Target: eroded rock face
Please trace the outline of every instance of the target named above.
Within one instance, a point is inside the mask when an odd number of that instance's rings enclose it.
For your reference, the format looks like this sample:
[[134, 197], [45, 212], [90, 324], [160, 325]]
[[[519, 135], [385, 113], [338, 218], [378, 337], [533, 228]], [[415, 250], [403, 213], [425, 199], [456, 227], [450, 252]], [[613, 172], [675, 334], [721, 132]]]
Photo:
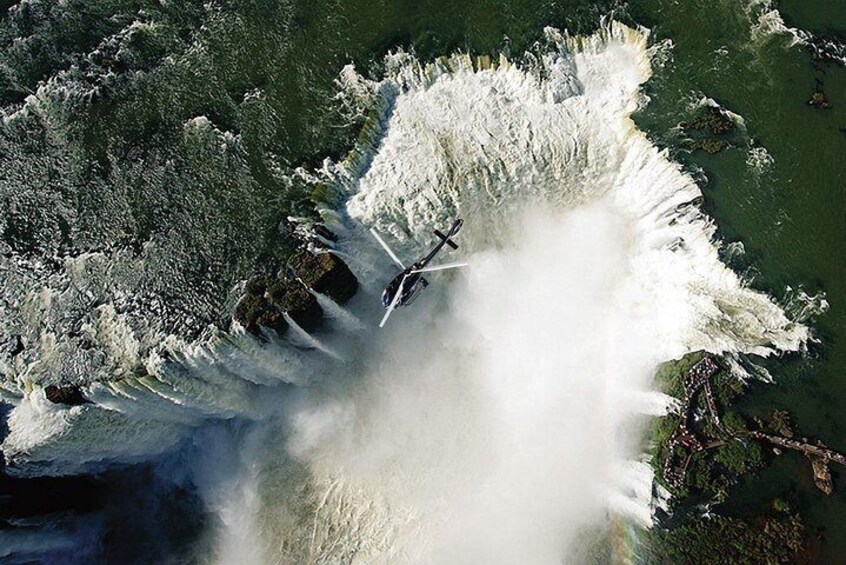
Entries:
[[303, 283], [317, 292], [328, 296], [337, 303], [342, 304], [346, 302], [354, 296], [358, 288], [358, 282], [355, 276], [343, 261], [333, 254], [328, 252], [315, 254], [303, 249], [291, 258], [288, 265], [294, 274], [301, 279]]
[[74, 385], [65, 385], [61, 386], [49, 385], [44, 389], [47, 400], [56, 404], [62, 404], [72, 406], [84, 404], [88, 402], [82, 394], [81, 389]]
[[[276, 275], [258, 275], [249, 280], [245, 286], [244, 293], [232, 316], [249, 332], [260, 338], [263, 328], [271, 329], [282, 335], [287, 331], [289, 324], [285, 314], [304, 330], [312, 332], [321, 326], [323, 318], [323, 310], [318, 301], [309, 289], [326, 296], [340, 304], [347, 302], [358, 291], [358, 280], [345, 263], [331, 252], [314, 252], [302, 248], [289, 259], [286, 266]], [[319, 224], [305, 225], [290, 223], [289, 228], [291, 235], [305, 247], [307, 241], [310, 248], [326, 249], [327, 245], [338, 239], [333, 233]]]
[[280, 335], [284, 334], [288, 327], [288, 322], [284, 319], [283, 311], [271, 305], [264, 295], [264, 288], [260, 294], [246, 293], [236, 307], [234, 317], [246, 330], [256, 336], [260, 336], [262, 326], [275, 331]]
[[287, 331], [289, 324], [285, 317], [286, 312], [298, 326], [307, 331], [313, 331], [319, 327], [322, 321], [323, 311], [316, 299], [300, 281], [283, 274], [279, 277], [255, 277], [247, 283], [244, 295], [236, 307], [233, 316], [246, 330], [256, 336], [261, 336], [261, 328], [267, 328], [275, 331], [281, 336]]
[[307, 331], [312, 331], [318, 328], [322, 321], [323, 311], [316, 299], [301, 282], [295, 279], [285, 277], [268, 287], [266, 295], [271, 305], [287, 313], [296, 324]]

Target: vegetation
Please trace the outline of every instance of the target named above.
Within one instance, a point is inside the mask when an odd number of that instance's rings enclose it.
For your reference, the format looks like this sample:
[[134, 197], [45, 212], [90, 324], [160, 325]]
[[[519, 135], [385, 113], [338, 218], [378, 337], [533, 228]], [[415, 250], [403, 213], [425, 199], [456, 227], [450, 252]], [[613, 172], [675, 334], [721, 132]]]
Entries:
[[[695, 418], [686, 424], [708, 448], [693, 454], [689, 462], [684, 482], [674, 488], [664, 480], [664, 464], [669, 454], [669, 442], [686, 415], [671, 414], [654, 422], [652, 429], [652, 463], [658, 480], [675, 495], [681, 497], [693, 496], [703, 500], [723, 500], [727, 495], [729, 487], [737, 483], [741, 476], [761, 468], [764, 463], [764, 452], [756, 442], [739, 440], [733, 435], [746, 431], [748, 427], [743, 417], [734, 411], [726, 410], [743, 390], [743, 383], [724, 370], [712, 377], [712, 390], [720, 412], [722, 427], [718, 428], [710, 418]], [[658, 369], [655, 379], [664, 392], [678, 398], [684, 397], [684, 375], [705, 356], [702, 352], [696, 352], [677, 360], [666, 363]], [[709, 408], [704, 394], [698, 393], [691, 408], [693, 414], [705, 414]], [[684, 457], [684, 453], [676, 453], [676, 457]]]
[[783, 500], [775, 499], [768, 514], [750, 520], [733, 517], [712, 516], [702, 517], [693, 522], [670, 529], [661, 529], [648, 532], [639, 556], [642, 563], [665, 565], [759, 564], [796, 563], [807, 546], [806, 530], [798, 514], [792, 512], [790, 507]]

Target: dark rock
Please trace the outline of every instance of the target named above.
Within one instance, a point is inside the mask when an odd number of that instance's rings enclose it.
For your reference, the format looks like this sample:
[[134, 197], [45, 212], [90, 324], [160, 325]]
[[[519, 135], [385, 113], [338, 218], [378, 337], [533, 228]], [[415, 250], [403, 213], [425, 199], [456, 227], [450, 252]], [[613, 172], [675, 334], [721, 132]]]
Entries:
[[337, 236], [327, 228], [320, 224], [316, 224], [311, 228], [314, 234], [325, 239], [329, 241], [336, 242], [337, 240]]
[[284, 276], [277, 279], [257, 277], [246, 285], [244, 295], [236, 306], [233, 316], [246, 330], [257, 337], [261, 337], [261, 328], [268, 328], [274, 330], [281, 336], [287, 331], [289, 325], [284, 315], [286, 313], [302, 328], [307, 331], [312, 331], [318, 328], [322, 322], [323, 312], [315, 297], [298, 280]]
[[63, 404], [72, 406], [84, 404], [88, 402], [83, 396], [80, 388], [74, 385], [66, 385], [62, 386], [48, 385], [44, 390], [47, 399], [51, 402], [57, 404]]
[[294, 279], [283, 278], [267, 289], [267, 297], [271, 305], [277, 307], [288, 314], [295, 323], [306, 331], [313, 331], [321, 325], [323, 312], [317, 300], [302, 283]]
[[731, 142], [734, 141], [736, 126], [734, 121], [725, 110], [718, 106], [705, 106], [698, 111], [694, 119], [680, 125], [689, 138], [685, 140], [685, 145], [693, 151], [700, 150], [713, 154], [721, 151], [731, 146]]
[[236, 306], [233, 314], [233, 318], [242, 325], [245, 329], [251, 333], [258, 334], [257, 320], [260, 315], [264, 305], [264, 301], [262, 296], [257, 296], [247, 292], [240, 300]]
[[[323, 310], [310, 289], [327, 296], [342, 305], [358, 291], [358, 280], [342, 260], [330, 253], [315, 253], [302, 249], [291, 257], [284, 272], [278, 276], [257, 275], [248, 280], [244, 288], [244, 293], [234, 310], [233, 317], [249, 332], [260, 338], [263, 327], [272, 329], [281, 335], [289, 328], [285, 313], [300, 327], [310, 333], [322, 324]], [[289, 222], [284, 225], [295, 237], [298, 233], [300, 238], [320, 238], [327, 241], [335, 241], [337, 236], [319, 224], [309, 226], [307, 232], [302, 232], [299, 224]]]
[[295, 275], [301, 279], [303, 283], [315, 291], [328, 296], [341, 305], [346, 302], [357, 292], [358, 282], [355, 276], [343, 261], [333, 254], [329, 253], [314, 254], [303, 249], [291, 258], [288, 265]]
[[817, 89], [818, 90], [813, 91], [808, 102], [808, 104], [816, 108], [821, 109], [827, 109], [832, 108], [830, 104], [825, 93], [821, 90]]
[[256, 296], [262, 296], [265, 292], [268, 285], [271, 281], [268, 277], [259, 275], [252, 278], [245, 284], [245, 293]]
[[262, 327], [268, 328], [277, 332], [280, 336], [284, 334], [288, 327], [282, 311], [269, 303], [263, 295], [246, 294], [237, 305], [233, 317], [249, 332], [256, 336], [260, 336]]
[[684, 128], [690, 130], [706, 130], [712, 135], [721, 135], [729, 133], [735, 129], [736, 125], [726, 111], [717, 106], [707, 106], [701, 114], [687, 124], [683, 124]]
[[4, 344], [5, 346], [4, 348], [8, 354], [9, 357], [14, 357], [23, 352], [25, 348], [23, 340], [20, 335], [14, 335]]
[[729, 144], [723, 140], [704, 138], [705, 139], [692, 140], [688, 140], [685, 145], [692, 150], [702, 150], [708, 153], [714, 154], [719, 152], [726, 148]]

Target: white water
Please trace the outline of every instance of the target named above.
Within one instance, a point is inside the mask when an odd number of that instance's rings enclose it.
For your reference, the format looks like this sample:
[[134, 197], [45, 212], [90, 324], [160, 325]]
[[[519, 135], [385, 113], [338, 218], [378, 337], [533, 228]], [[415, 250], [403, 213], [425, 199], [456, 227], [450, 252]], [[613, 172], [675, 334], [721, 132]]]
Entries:
[[[364, 105], [383, 109], [383, 123], [341, 164], [328, 163], [322, 178], [338, 189], [345, 208], [323, 210], [328, 223], [344, 236], [338, 247], [364, 285], [348, 316], [338, 311], [338, 334], [315, 337], [300, 332], [262, 349], [237, 336], [217, 352], [197, 351], [183, 357], [181, 371], [166, 363], [150, 365], [151, 376], [95, 387], [97, 405], [53, 413], [31, 392], [15, 410], [3, 450], [14, 457], [47, 460], [60, 452], [65, 470], [83, 467], [91, 461], [132, 459], [173, 444], [205, 420], [237, 416], [266, 421], [267, 429], [242, 454], [233, 472], [229, 456], [209, 457], [196, 473], [210, 507], [221, 516], [220, 562], [338, 563], [558, 563], [571, 552], [580, 532], [616, 514], [646, 526], [653, 502], [649, 469], [638, 462], [640, 432], [648, 417], [664, 413], [672, 401], [651, 388], [653, 370], [661, 362], [695, 350], [760, 354], [800, 348], [808, 336], [805, 327], [791, 323], [768, 297], [752, 291], [718, 260], [713, 225], [691, 202], [700, 196], [699, 187], [635, 128], [628, 115], [640, 104], [639, 87], [651, 74], [645, 34], [613, 23], [590, 38], [569, 38], [549, 29], [547, 44], [516, 66], [504, 61], [494, 70], [474, 71], [469, 58], [459, 55], [432, 65], [400, 53], [389, 58], [389, 77], [370, 84], [348, 69], [343, 75]], [[384, 332], [374, 329], [381, 315], [376, 297], [394, 269], [370, 239], [365, 228], [376, 227], [410, 260], [429, 239], [429, 232], [459, 214], [465, 219], [460, 254], [473, 265], [462, 273], [432, 274], [430, 290], [411, 309], [397, 311]], [[274, 383], [317, 383], [280, 408], [273, 405], [287, 396]], [[43, 423], [55, 421], [57, 432], [40, 438]], [[107, 434], [93, 413], [112, 416]], [[303, 353], [287, 341], [324, 350]], [[368, 326], [363, 331], [343, 322], [357, 319]], [[161, 430], [164, 437], [127, 435]]]
[[[389, 237], [403, 257], [413, 257], [433, 227], [462, 215], [461, 258], [472, 264], [465, 272], [431, 276], [435, 283], [413, 309], [397, 311], [384, 332], [374, 333], [344, 382], [294, 412], [288, 450], [311, 476], [312, 496], [305, 503], [272, 487], [284, 473], [266, 478], [261, 529], [269, 540], [287, 540], [285, 552], [267, 554], [279, 563], [557, 563], [571, 552], [580, 532], [616, 513], [645, 526], [651, 522], [651, 471], [638, 462], [639, 434], [648, 415], [664, 414], [672, 400], [652, 390], [651, 378], [657, 364], [694, 350], [767, 353], [799, 348], [807, 337], [806, 328], [790, 322], [770, 299], [745, 287], [718, 259], [712, 223], [689, 203], [701, 195], [696, 184], [634, 129], [628, 115], [639, 103], [638, 88], [650, 75], [645, 35], [614, 24], [589, 39], [567, 39], [550, 29], [548, 50], [535, 56], [528, 70], [503, 63], [495, 70], [475, 71], [469, 58], [460, 56], [428, 66], [400, 53], [391, 58], [392, 76], [370, 87], [377, 107], [387, 108], [384, 134], [370, 151], [367, 139], [345, 164], [327, 164], [326, 175], [348, 197], [347, 218], [338, 220], [350, 235], [341, 250], [376, 261], [383, 269], [367, 290], [375, 295], [392, 271], [364, 230], [372, 225]], [[359, 90], [365, 82], [346, 72], [345, 79]], [[281, 519], [291, 515], [309, 516], [300, 522]], [[378, 320], [375, 307], [363, 319]]]
[[745, 10], [750, 21], [750, 31], [752, 40], [759, 44], [767, 43], [775, 37], [786, 37], [788, 42], [786, 46], [791, 47], [804, 44], [812, 37], [807, 32], [787, 26], [777, 8], [773, 6], [773, 0], [749, 0]]

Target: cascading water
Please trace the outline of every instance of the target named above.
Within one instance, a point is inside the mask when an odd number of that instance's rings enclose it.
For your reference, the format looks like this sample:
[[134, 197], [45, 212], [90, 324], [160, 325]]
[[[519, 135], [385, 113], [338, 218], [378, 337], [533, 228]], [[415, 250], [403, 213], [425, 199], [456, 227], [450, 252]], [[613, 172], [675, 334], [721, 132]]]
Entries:
[[613, 23], [589, 38], [570, 38], [548, 30], [548, 44], [516, 66], [503, 61], [494, 69], [478, 70], [465, 55], [427, 65], [401, 53], [389, 59], [389, 77], [372, 85], [347, 70], [344, 80], [381, 112], [383, 128], [340, 165], [328, 164], [324, 173], [346, 201], [345, 214], [326, 213], [328, 223], [346, 236], [340, 249], [381, 267], [361, 274], [372, 307], [361, 318], [378, 320], [375, 296], [394, 271], [365, 232], [370, 225], [388, 235], [402, 256], [411, 259], [432, 230], [457, 216], [464, 218], [460, 254], [472, 266], [458, 274], [441, 274], [413, 310], [399, 310], [385, 331], [358, 336], [367, 347], [293, 412], [287, 449], [310, 478], [309, 497], [281, 492], [275, 486], [288, 467], [265, 476], [261, 529], [269, 540], [285, 540], [283, 550], [268, 544], [268, 560], [285, 563], [375, 562], [381, 559], [404, 563], [554, 563], [571, 553], [581, 531], [602, 522], [609, 511], [649, 525], [655, 500], [649, 467], [638, 462], [640, 431], [647, 416], [664, 414], [673, 401], [651, 389], [651, 377], [659, 363], [693, 351], [768, 353], [801, 348], [807, 329], [791, 322], [769, 298], [751, 290], [718, 260], [713, 224], [696, 208], [697, 184], [635, 129], [629, 116], [638, 104], [638, 88], [650, 75], [645, 33]]
[[[401, 53], [389, 57], [387, 77], [375, 84], [347, 69], [342, 76], [351, 93], [377, 114], [348, 159], [314, 175], [339, 197], [323, 204], [326, 224], [340, 236], [337, 253], [356, 258], [349, 263], [364, 286], [347, 312], [335, 311], [334, 333], [259, 346], [244, 335], [219, 342], [215, 349], [186, 353], [177, 362], [148, 362], [148, 374], [92, 387], [94, 405], [62, 410], [44, 405], [36, 389], [15, 408], [2, 451], [22, 464], [51, 461], [57, 472], [90, 468], [99, 462], [147, 457], [191, 436], [208, 419], [253, 419], [258, 431], [248, 439], [233, 473], [203, 472], [222, 464], [217, 450], [194, 463], [201, 491], [222, 520], [218, 559], [295, 563], [557, 563], [572, 552], [581, 532], [615, 514], [649, 525], [654, 502], [649, 467], [639, 461], [641, 427], [649, 416], [664, 414], [673, 401], [650, 387], [657, 364], [695, 350], [762, 354], [799, 349], [808, 337], [806, 327], [792, 323], [768, 297], [750, 289], [718, 259], [713, 225], [695, 205], [701, 194], [694, 181], [636, 130], [630, 116], [639, 103], [639, 87], [650, 75], [646, 33], [612, 22], [590, 37], [570, 37], [547, 29], [547, 42], [520, 60], [480, 69], [464, 54], [427, 64]], [[431, 232], [458, 215], [465, 219], [458, 253], [472, 265], [461, 273], [433, 274], [431, 286], [413, 308], [396, 312], [383, 332], [374, 329], [381, 315], [377, 298], [394, 269], [367, 235], [369, 226], [385, 233], [402, 257], [412, 261]]]

